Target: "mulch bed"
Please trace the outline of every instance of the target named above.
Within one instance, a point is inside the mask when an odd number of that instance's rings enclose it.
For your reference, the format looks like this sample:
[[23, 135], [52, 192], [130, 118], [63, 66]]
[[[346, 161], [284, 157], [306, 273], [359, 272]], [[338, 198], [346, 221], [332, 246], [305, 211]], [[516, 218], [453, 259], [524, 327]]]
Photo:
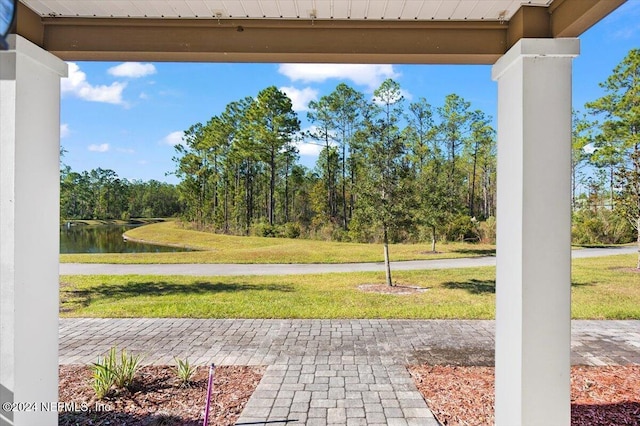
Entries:
[[[180, 386], [173, 366], [145, 366], [140, 369], [133, 389], [119, 391], [102, 400], [97, 400], [91, 386], [91, 371], [86, 365], [72, 365], [59, 368], [59, 400], [64, 403], [73, 403], [78, 409], [74, 411], [60, 411], [58, 423], [62, 426], [166, 426], [170, 425], [197, 426], [202, 425], [209, 367], [198, 367], [189, 388]], [[481, 426], [494, 424], [494, 369], [489, 367], [434, 366], [420, 365], [409, 368], [418, 388], [441, 424], [448, 426]], [[640, 426], [640, 366], [614, 366], [596, 367], [576, 366], [571, 369], [571, 425], [576, 426]], [[209, 424], [223, 426], [234, 424], [263, 375], [264, 367], [221, 366], [216, 368], [214, 386], [211, 398]]]
[[[421, 365], [409, 367], [411, 374], [433, 413], [442, 424], [448, 426], [481, 426], [494, 424], [494, 367], [462, 367]], [[571, 378], [571, 425], [576, 426], [619, 426], [623, 425], [636, 426], [640, 425], [640, 366], [612, 366], [596, 367], [578, 366], [572, 367]]]
[[[59, 410], [59, 426], [89, 425], [94, 426], [167, 426], [171, 425], [194, 426], [202, 426], [209, 371], [209, 367], [197, 367], [190, 386], [186, 387], [180, 385], [173, 366], [145, 366], [140, 369], [131, 390], [121, 390], [101, 400], [96, 400], [94, 391], [91, 387], [92, 373], [88, 366], [80, 365], [67, 365], [59, 367], [59, 402], [72, 403], [66, 410]], [[249, 398], [257, 386], [264, 372], [264, 367], [222, 366], [215, 369], [214, 383], [211, 399], [209, 418], [209, 424], [219, 426], [234, 425]]]
[[408, 295], [422, 293], [429, 290], [428, 288], [409, 286], [399, 285], [389, 286], [385, 284], [363, 284], [358, 286], [359, 290], [366, 293], [388, 294], [397, 295]]

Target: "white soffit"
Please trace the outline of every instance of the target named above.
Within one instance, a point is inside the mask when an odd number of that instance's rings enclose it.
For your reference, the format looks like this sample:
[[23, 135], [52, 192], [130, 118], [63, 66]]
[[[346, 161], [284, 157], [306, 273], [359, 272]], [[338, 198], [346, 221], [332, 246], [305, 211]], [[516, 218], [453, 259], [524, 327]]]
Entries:
[[514, 0], [19, 0], [40, 15], [46, 17], [149, 18], [263, 19], [291, 19], [382, 20], [411, 20], [460, 21], [469, 20], [508, 21], [522, 4], [547, 6], [554, 0], [532, 0], [528, 1]]

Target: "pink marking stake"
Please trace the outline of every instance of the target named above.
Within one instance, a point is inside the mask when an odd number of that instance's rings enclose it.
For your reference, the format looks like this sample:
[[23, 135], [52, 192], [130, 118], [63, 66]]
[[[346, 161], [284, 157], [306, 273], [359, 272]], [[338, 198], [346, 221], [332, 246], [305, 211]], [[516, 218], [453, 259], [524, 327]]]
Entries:
[[204, 415], [204, 419], [203, 426], [208, 426], [209, 415], [210, 407], [211, 394], [213, 386], [213, 382], [215, 367], [216, 366], [212, 363], [210, 367], [209, 373], [208, 384], [207, 395]]

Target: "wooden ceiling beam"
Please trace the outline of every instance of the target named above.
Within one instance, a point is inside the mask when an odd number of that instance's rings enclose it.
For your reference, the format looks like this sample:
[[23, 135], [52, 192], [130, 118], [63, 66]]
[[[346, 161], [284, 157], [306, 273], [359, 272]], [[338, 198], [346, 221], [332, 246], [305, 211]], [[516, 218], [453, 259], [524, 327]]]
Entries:
[[18, 1], [18, 6], [16, 12], [16, 33], [36, 44], [42, 47], [44, 38], [44, 25], [41, 17], [22, 3]]
[[44, 38], [42, 47], [65, 60], [111, 60], [257, 62], [329, 62], [396, 63], [493, 63], [505, 52], [507, 25], [494, 22], [420, 22], [259, 20], [149, 19], [43, 18]]
[[553, 37], [578, 37], [621, 5], [627, 0], [555, 0], [549, 7], [550, 17], [551, 33]]
[[138, 61], [273, 62], [375, 63], [456, 64], [492, 64], [521, 38], [577, 37], [627, 0], [556, 0], [548, 7], [523, 5], [508, 22], [484, 21], [297, 20], [275, 19], [166, 19], [42, 17], [19, 2], [17, 33], [65, 60]]
[[519, 9], [509, 21], [507, 36], [507, 49], [514, 45], [517, 41], [523, 38], [547, 38], [551, 37], [550, 20], [550, 16], [547, 7], [533, 6], [522, 5]]

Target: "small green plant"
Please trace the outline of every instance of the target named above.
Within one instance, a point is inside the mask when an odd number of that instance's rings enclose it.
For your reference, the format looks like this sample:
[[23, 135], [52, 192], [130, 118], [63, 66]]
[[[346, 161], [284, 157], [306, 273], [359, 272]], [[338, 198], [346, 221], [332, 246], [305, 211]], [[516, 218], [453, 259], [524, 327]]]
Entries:
[[190, 385], [191, 379], [195, 371], [195, 367], [190, 364], [187, 357], [183, 360], [179, 359], [180, 358], [175, 358], [176, 364], [176, 372], [181, 382], [181, 386], [187, 387]]
[[102, 357], [98, 357], [98, 361], [92, 365], [93, 378], [92, 385], [98, 399], [103, 399], [109, 394], [114, 386], [117, 388], [129, 388], [133, 383], [134, 378], [140, 366], [141, 355], [128, 355], [124, 349], [121, 352], [119, 361], [118, 359], [116, 346], [112, 346], [106, 356]]
[[108, 395], [115, 382], [115, 369], [117, 357], [116, 356], [116, 349], [114, 345], [105, 357], [98, 357], [98, 361], [92, 365], [93, 376], [92, 385], [98, 399], [102, 399]]
[[130, 388], [137, 372], [140, 367], [141, 357], [140, 355], [128, 355], [124, 349], [121, 351], [120, 362], [115, 367], [115, 385], [120, 388]]

